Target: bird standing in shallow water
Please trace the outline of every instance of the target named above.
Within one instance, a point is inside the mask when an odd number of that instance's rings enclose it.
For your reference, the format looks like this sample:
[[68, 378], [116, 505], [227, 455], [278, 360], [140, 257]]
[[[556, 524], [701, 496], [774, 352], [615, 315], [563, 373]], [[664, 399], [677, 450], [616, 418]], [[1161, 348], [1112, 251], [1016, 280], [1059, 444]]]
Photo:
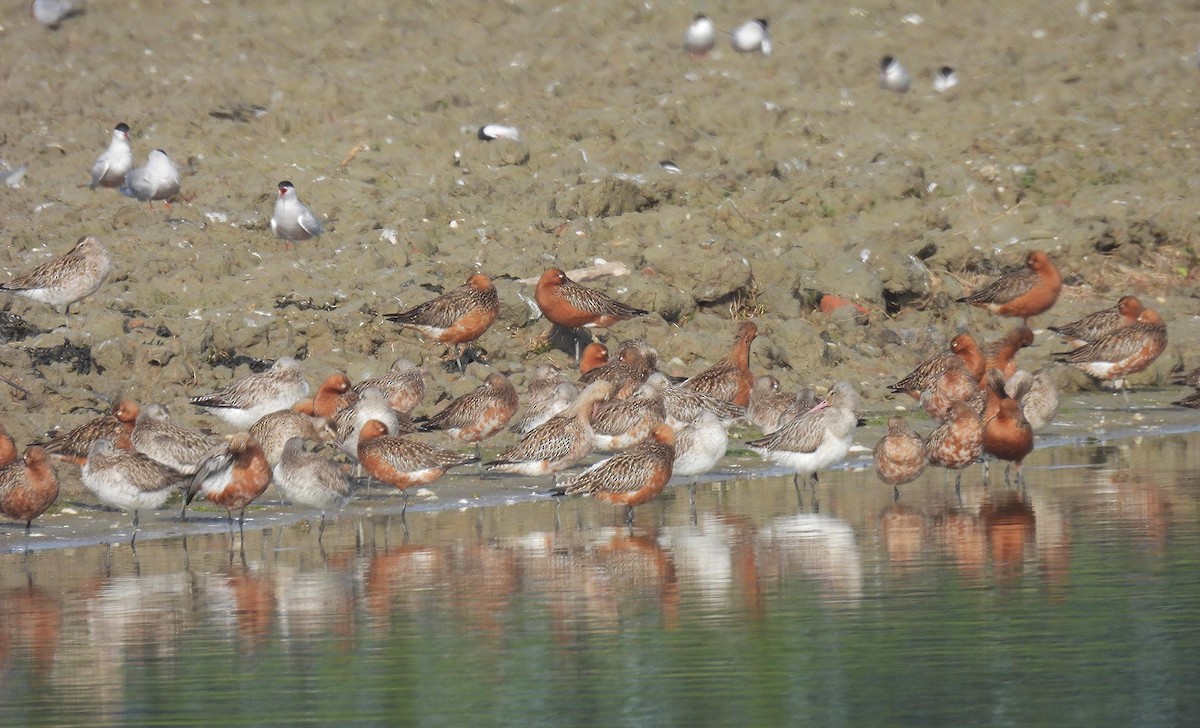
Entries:
[[961, 471], [978, 460], [982, 453], [984, 425], [980, 413], [967, 403], [956, 403], [952, 408], [950, 416], [925, 438], [925, 448], [930, 465], [956, 470], [955, 489], [959, 489], [961, 482]]
[[802, 473], [810, 474], [814, 486], [819, 471], [842, 460], [848, 453], [858, 421], [860, 402], [857, 392], [847, 382], [838, 382], [833, 387], [824, 402], [787, 423], [771, 434], [747, 443], [750, 448], [768, 460], [787, 467], [796, 473], [794, 483], [799, 490], [799, 478]]
[[712, 470], [726, 453], [728, 444], [728, 436], [725, 428], [719, 417], [711, 411], [702, 411], [694, 421], [676, 432], [675, 457], [673, 468], [673, 476], [699, 476]]
[[387, 426], [377, 420], [370, 420], [363, 427], [358, 441], [357, 455], [364, 468], [371, 476], [400, 490], [405, 498], [402, 513], [406, 512], [408, 501], [408, 488], [432, 483], [443, 475], [450, 468], [474, 462], [475, 458], [401, 437], [389, 436]]
[[272, 469], [273, 480], [285, 499], [303, 506], [319, 509], [321, 514], [318, 542], [323, 535], [326, 512], [341, 510], [350, 498], [350, 484], [343, 470], [331, 460], [317, 453], [308, 452], [305, 448], [305, 440], [300, 437], [291, 437], [286, 443], [279, 461]]
[[238, 523], [240, 531], [244, 526], [244, 513], [246, 508], [265, 492], [271, 481], [271, 468], [260, 445], [247, 433], [238, 433], [227, 442], [213, 449], [205, 460], [201, 462], [190, 484], [185, 497], [185, 508], [200, 493], [208, 502], [228, 510], [231, 536], [233, 511], [239, 511]]
[[627, 506], [626, 523], [633, 526], [633, 509], [659, 495], [671, 477], [675, 453], [675, 433], [669, 426], [660, 423], [645, 441], [608, 459], [598, 462], [573, 478], [555, 487], [551, 493], [566, 495], [584, 494], [593, 496], [613, 504]]
[[[1015, 465], [1018, 484], [1025, 482], [1021, 467], [1022, 461], [1034, 449], [1034, 439], [1033, 430], [1023, 413], [1019, 401], [1009, 397], [1001, 390], [992, 387], [989, 393], [989, 402], [986, 410], [982, 446], [984, 452]], [[1005, 467], [1005, 483], [1009, 484], [1009, 465]]]
[[928, 463], [924, 442], [903, 417], [894, 416], [889, 419], [887, 432], [878, 442], [873, 450], [873, 462], [876, 473], [883, 482], [893, 485], [895, 499], [899, 498], [898, 485], [912, 482], [924, 472]]
[[416, 330], [429, 339], [454, 347], [458, 368], [461, 373], [464, 369], [462, 346], [476, 341], [490, 328], [499, 313], [499, 297], [489, 277], [481, 273], [476, 273], [468, 278], [465, 284], [407, 311], [384, 315], [388, 320]]
[[55, 474], [49, 464], [46, 451], [38, 446], [28, 446], [21, 458], [0, 467], [0, 513], [26, 523], [26, 533], [30, 532], [32, 520], [43, 514], [57, 500], [59, 488]]
[[590, 421], [594, 407], [613, 393], [611, 383], [598, 381], [587, 386], [567, 409], [531, 430], [519, 441], [484, 466], [490, 470], [521, 474], [533, 477], [557, 473], [577, 463], [590, 454], [594, 448], [594, 433]]
[[81, 469], [81, 482], [105, 505], [121, 510], [134, 512], [131, 545], [136, 541], [140, 510], [161, 508], [182, 483], [188, 481], [186, 476], [136, 451], [115, 449], [110, 441], [101, 438], [90, 445], [87, 458]]
[[784, 423], [802, 414], [818, 404], [814, 394], [810, 388], [804, 387], [793, 393], [782, 391], [776, 378], [768, 374], [756, 377], [750, 396], [750, 401], [746, 409], [747, 418], [765, 434], [770, 434], [776, 430]]

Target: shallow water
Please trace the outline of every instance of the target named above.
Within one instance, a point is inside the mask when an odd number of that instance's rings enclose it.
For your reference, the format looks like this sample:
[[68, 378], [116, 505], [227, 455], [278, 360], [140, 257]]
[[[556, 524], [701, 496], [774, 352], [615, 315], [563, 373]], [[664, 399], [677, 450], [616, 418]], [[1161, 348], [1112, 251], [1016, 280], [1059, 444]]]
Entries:
[[693, 724], [966, 725], [1195, 725], [1200, 709], [1194, 686], [1200, 677], [1200, 476], [1200, 434], [1191, 433], [1038, 450], [1031, 459], [1025, 489], [1006, 487], [998, 471], [984, 488], [977, 469], [968, 470], [959, 497], [940, 471], [905, 487], [898, 503], [870, 471], [835, 471], [798, 497], [789, 477], [742, 478], [699, 484], [693, 510], [685, 485], [639, 511], [632, 532], [610, 506], [586, 499], [555, 503], [531, 499], [471, 508], [410, 509], [409, 514], [352, 514], [330, 524], [319, 545], [315, 521], [301, 517], [231, 539], [218, 519], [210, 532], [140, 541], [136, 553], [126, 545], [43, 548], [0, 556], [0, 724], [70, 724], [86, 713], [111, 724], [249, 724], [356, 719], [434, 725]]

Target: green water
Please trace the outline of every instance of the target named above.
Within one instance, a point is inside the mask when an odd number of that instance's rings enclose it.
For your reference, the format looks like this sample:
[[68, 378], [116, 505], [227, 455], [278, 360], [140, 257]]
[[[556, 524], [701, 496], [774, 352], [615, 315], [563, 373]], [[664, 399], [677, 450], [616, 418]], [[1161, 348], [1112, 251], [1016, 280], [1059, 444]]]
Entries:
[[869, 471], [831, 473], [799, 502], [789, 478], [742, 479], [700, 485], [693, 512], [685, 486], [639, 511], [632, 533], [607, 505], [586, 500], [408, 512], [407, 530], [397, 515], [346, 515], [326, 531], [321, 550], [310, 522], [247, 532], [244, 545], [220, 534], [145, 541], [134, 554], [127, 546], [88, 546], [7, 554], [0, 561], [0, 721], [1, 725], [245, 725], [278, 724], [547, 725], [970, 725], [1200, 725], [1200, 475], [1200, 434], [1035, 452], [1026, 490], [1008, 489], [995, 471], [989, 489], [969, 470], [959, 499], [937, 471], [906, 488], [898, 504]]

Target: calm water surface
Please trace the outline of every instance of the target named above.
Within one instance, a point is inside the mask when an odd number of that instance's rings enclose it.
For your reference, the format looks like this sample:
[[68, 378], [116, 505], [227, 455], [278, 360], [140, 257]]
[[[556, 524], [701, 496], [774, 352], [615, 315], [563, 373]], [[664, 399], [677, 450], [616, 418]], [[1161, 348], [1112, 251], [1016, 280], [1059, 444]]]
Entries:
[[326, 724], [348, 722], [438, 725], [1149, 725], [1200, 725], [1200, 435], [1189, 434], [1035, 452], [1025, 489], [1008, 488], [998, 473], [982, 488], [977, 468], [968, 472], [959, 498], [938, 471], [905, 488], [898, 503], [871, 472], [833, 472], [799, 499], [789, 478], [732, 479], [699, 485], [693, 509], [685, 486], [640, 511], [631, 532], [609, 506], [588, 500], [410, 511], [408, 516], [349, 513], [327, 529], [321, 549], [310, 521], [246, 532], [244, 544], [222, 533], [145, 540], [134, 553], [125, 545], [47, 549], [0, 555], [0, 725]]

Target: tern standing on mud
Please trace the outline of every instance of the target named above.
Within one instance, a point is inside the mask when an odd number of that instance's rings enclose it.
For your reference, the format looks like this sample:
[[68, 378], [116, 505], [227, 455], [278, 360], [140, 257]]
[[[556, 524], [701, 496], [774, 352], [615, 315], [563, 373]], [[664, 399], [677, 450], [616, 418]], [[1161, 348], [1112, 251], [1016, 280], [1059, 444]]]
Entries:
[[110, 188], [118, 188], [124, 183], [127, 173], [132, 169], [133, 161], [132, 151], [129, 142], [129, 126], [122, 122], [113, 129], [109, 146], [95, 161], [91, 170], [92, 179], [89, 186], [93, 188], [100, 186]]
[[155, 149], [149, 153], [146, 165], [132, 170], [127, 173], [124, 184], [119, 191], [126, 196], [151, 203], [156, 200], [166, 201], [180, 192], [181, 187], [178, 169], [162, 149]]
[[323, 225], [313, 211], [299, 199], [292, 182], [284, 180], [278, 184], [278, 195], [270, 222], [271, 231], [276, 237], [284, 240], [286, 249], [290, 250], [293, 243], [306, 241], [319, 236], [324, 233]]

